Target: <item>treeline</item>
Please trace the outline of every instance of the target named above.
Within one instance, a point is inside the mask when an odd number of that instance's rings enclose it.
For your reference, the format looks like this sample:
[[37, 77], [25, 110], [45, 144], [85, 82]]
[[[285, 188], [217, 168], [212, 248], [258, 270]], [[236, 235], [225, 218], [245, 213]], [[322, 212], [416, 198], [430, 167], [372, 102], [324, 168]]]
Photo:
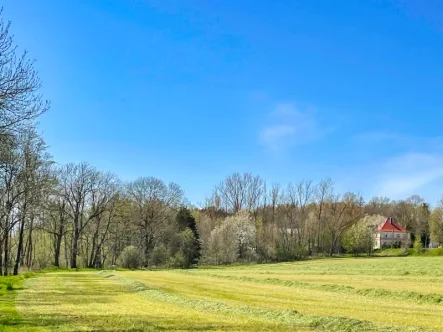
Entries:
[[412, 232], [410, 242], [403, 244], [408, 249], [417, 238], [426, 248], [432, 241], [443, 243], [443, 205], [442, 201], [432, 212], [429, 206], [421, 197], [414, 195], [405, 200], [395, 201], [378, 196], [365, 203], [360, 195], [353, 193], [338, 194], [334, 191], [333, 182], [329, 179], [315, 183], [311, 181], [301, 181], [295, 184], [291, 183], [284, 187], [274, 184], [269, 187], [264, 180], [257, 176], [236, 173], [228, 177], [218, 186], [204, 208], [194, 211], [202, 244], [201, 264], [227, 264], [237, 262], [265, 262], [303, 259], [310, 255], [325, 255], [330, 256], [341, 253], [372, 254], [374, 245], [374, 232], [379, 224], [385, 221], [387, 217], [392, 217]]
[[332, 255], [343, 252], [360, 253], [371, 253], [373, 242], [372, 231], [384, 216], [391, 216], [408, 229], [427, 247], [430, 241], [443, 242], [443, 202], [431, 211], [428, 204], [417, 195], [402, 201], [392, 201], [386, 198], [375, 198], [366, 203], [361, 196], [355, 193], [340, 194], [335, 191], [331, 180], [327, 179], [319, 182], [302, 181], [284, 186], [266, 183], [261, 177], [250, 174], [232, 174], [217, 185], [201, 207], [187, 205], [183, 190], [178, 184], [165, 182], [153, 177], [142, 177], [125, 184], [114, 174], [99, 170], [87, 163], [60, 165], [53, 161], [42, 138], [36, 130], [36, 119], [50, 108], [39, 93], [41, 83], [26, 53], [19, 55], [9, 33], [9, 25], [0, 20], [0, 275], [17, 274], [22, 269], [40, 269], [52, 266], [73, 268], [82, 267], [100, 268], [109, 266], [142, 267], [168, 266], [185, 268], [198, 264], [225, 264], [248, 262], [286, 261], [303, 259], [310, 255]]
[[212, 195], [201, 208], [186, 206], [182, 189], [175, 183], [166, 184], [162, 180], [151, 177], [141, 178], [124, 184], [113, 174], [102, 172], [85, 163], [77, 164], [57, 165], [45, 160], [31, 141], [11, 153], [19, 155], [6, 165], [2, 180], [2, 205], [2, 225], [1, 233], [2, 273], [18, 273], [20, 265], [30, 269], [38, 269], [52, 266], [76, 268], [81, 267], [100, 268], [113, 266], [136, 267], [188, 267], [198, 264], [222, 264], [300, 260], [312, 255], [332, 255], [345, 252], [356, 254], [371, 253], [374, 244], [373, 230], [387, 216], [391, 216], [413, 233], [412, 241], [416, 238], [427, 247], [431, 239], [441, 242], [443, 226], [442, 205], [430, 211], [429, 206], [417, 195], [403, 201], [391, 201], [385, 198], [375, 198], [365, 204], [361, 196], [352, 193], [336, 194], [331, 180], [323, 180], [316, 184], [310, 181], [303, 181], [283, 187], [275, 184], [269, 187], [259, 176], [235, 173], [216, 186]]

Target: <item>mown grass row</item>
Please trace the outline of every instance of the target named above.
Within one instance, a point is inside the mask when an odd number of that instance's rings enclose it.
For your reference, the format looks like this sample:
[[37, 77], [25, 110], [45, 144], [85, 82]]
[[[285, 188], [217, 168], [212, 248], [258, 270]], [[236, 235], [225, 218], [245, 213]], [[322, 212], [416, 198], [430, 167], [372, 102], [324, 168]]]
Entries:
[[413, 256], [427, 256], [431, 257], [436, 256], [443, 256], [443, 248], [432, 248], [424, 249], [420, 252], [418, 252], [414, 249], [406, 249], [408, 250], [396, 248], [394, 249], [388, 248], [390, 249], [383, 249], [377, 250], [374, 254], [374, 255], [382, 257], [390, 257]]
[[15, 298], [16, 296], [16, 291], [21, 289], [24, 279], [30, 278], [35, 275], [32, 273], [27, 273], [17, 276], [1, 276], [0, 279], [0, 331], [5, 331], [7, 326], [15, 325], [19, 325], [21, 322], [21, 317], [18, 312], [16, 308]]
[[305, 328], [328, 331], [384, 331], [388, 332], [399, 331], [433, 331], [428, 329], [412, 328], [401, 328], [397, 327], [376, 325], [368, 321], [341, 317], [303, 315], [295, 310], [284, 310], [280, 311], [257, 308], [243, 305], [230, 306], [226, 304], [215, 301], [209, 300], [190, 299], [176, 294], [172, 294], [160, 289], [152, 287], [143, 283], [136, 279], [114, 275], [112, 273], [103, 271], [98, 273], [103, 277], [115, 280], [124, 285], [139, 295], [149, 299], [193, 309], [206, 312], [221, 313], [232, 315], [238, 315], [263, 319], [269, 322], [291, 326], [293, 328]]
[[16, 276], [0, 276], [0, 296], [2, 296], [21, 287], [23, 283], [23, 280], [34, 276], [36, 274], [32, 273], [26, 273]]
[[257, 274], [267, 274], [271, 275], [276, 274], [286, 274], [291, 275], [295, 273], [302, 275], [355, 275], [378, 276], [420, 276], [443, 277], [443, 269], [441, 269], [443, 262], [443, 256], [428, 257], [408, 256], [406, 257], [396, 257], [344, 258], [318, 259], [299, 262], [296, 264], [289, 263], [263, 264], [236, 266], [200, 267], [199, 270], [244, 271], [244, 270], [253, 271]]
[[[421, 304], [423, 303], [443, 305], [443, 294], [434, 294], [436, 293], [425, 294], [409, 291], [393, 291], [385, 289], [375, 288], [364, 288], [358, 289], [352, 286], [335, 284], [316, 284], [297, 281], [277, 279], [278, 278], [268, 278], [262, 279], [243, 276], [239, 277], [228, 275], [221, 275], [213, 273], [203, 273], [199, 272], [198, 275], [201, 276], [244, 282], [249, 282], [282, 286], [316, 290], [340, 293], [353, 293], [362, 296], [377, 298], [384, 297], [393, 299], [406, 300]], [[184, 271], [182, 273], [191, 274], [194, 272]]]

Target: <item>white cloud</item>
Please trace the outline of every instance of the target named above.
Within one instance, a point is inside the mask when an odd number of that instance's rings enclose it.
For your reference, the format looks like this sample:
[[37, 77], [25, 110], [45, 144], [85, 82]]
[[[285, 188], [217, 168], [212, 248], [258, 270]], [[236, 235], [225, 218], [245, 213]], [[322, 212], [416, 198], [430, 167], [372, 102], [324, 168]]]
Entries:
[[427, 191], [425, 187], [443, 179], [443, 156], [421, 153], [409, 153], [391, 159], [383, 164], [377, 177], [376, 188], [378, 196], [386, 196], [399, 199], [413, 194]]
[[382, 144], [399, 149], [405, 149], [409, 151], [415, 150], [416, 151], [425, 151], [423, 150], [432, 151], [441, 150], [443, 147], [443, 137], [441, 136], [434, 137], [418, 136], [412, 136], [407, 134], [403, 134], [395, 132], [383, 131], [373, 131], [369, 132], [365, 132], [360, 134], [355, 137], [355, 143], [361, 146], [362, 144], [367, 149], [371, 147], [378, 147]]
[[265, 145], [268, 148], [274, 150], [280, 150], [304, 142], [319, 138], [325, 134], [326, 130], [321, 127], [313, 111], [309, 109], [302, 111], [290, 103], [282, 103], [277, 105], [274, 109], [268, 116], [266, 120], [267, 124], [262, 128], [259, 135], [261, 143]]
[[373, 131], [359, 134], [353, 138], [355, 150], [353, 154], [349, 152], [353, 157], [354, 164], [352, 168], [348, 165], [344, 166], [340, 173], [341, 183], [350, 190], [361, 190], [368, 199], [373, 196], [385, 196], [397, 200], [406, 198], [411, 195], [416, 194], [420, 195], [432, 203], [437, 201], [443, 193], [443, 136], [418, 136], [392, 131]]
[[262, 137], [265, 141], [266, 142], [270, 143], [274, 143], [279, 140], [291, 135], [295, 133], [296, 129], [295, 130], [294, 126], [288, 125], [272, 125], [274, 126], [269, 126], [263, 129], [262, 133]]
[[434, 153], [415, 153], [407, 152], [391, 157], [379, 158], [370, 164], [356, 165], [351, 169], [348, 165], [343, 167], [338, 178], [338, 184], [341, 190], [359, 191], [368, 199], [374, 196], [382, 196], [397, 200], [405, 199], [414, 194], [418, 194], [432, 204], [436, 202], [443, 194], [443, 154], [434, 150]]

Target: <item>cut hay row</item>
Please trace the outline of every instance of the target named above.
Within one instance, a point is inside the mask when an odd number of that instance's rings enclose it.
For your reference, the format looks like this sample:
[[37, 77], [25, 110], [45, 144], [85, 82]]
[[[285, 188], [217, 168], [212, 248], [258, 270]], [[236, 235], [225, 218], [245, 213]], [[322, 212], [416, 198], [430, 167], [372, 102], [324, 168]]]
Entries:
[[223, 313], [231, 315], [253, 317], [280, 324], [288, 325], [292, 328], [308, 328], [317, 330], [334, 331], [393, 331], [432, 331], [428, 329], [419, 329], [415, 328], [403, 329], [391, 326], [385, 326], [375, 325], [367, 321], [352, 319], [341, 317], [319, 317], [303, 315], [295, 310], [287, 311], [276, 311], [259, 309], [246, 306], [240, 306], [232, 307], [216, 301], [200, 300], [193, 300], [177, 295], [171, 294], [166, 292], [141, 283], [135, 279], [116, 275], [109, 272], [100, 272], [103, 277], [118, 281], [133, 290], [137, 291], [139, 296], [188, 308], [218, 313]]

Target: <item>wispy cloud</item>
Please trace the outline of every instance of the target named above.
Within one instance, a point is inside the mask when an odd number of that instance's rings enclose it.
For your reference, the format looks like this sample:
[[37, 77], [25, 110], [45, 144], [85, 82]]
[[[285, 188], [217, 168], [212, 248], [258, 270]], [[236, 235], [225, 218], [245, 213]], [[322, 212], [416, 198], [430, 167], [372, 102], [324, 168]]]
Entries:
[[420, 195], [431, 202], [435, 202], [443, 193], [443, 136], [414, 135], [393, 130], [375, 130], [358, 134], [352, 137], [352, 143], [350, 147], [349, 154], [352, 164], [343, 165], [339, 171], [339, 182], [347, 190], [360, 190], [368, 199], [374, 196], [385, 196], [397, 200], [406, 198], [411, 195], [416, 194]]
[[382, 196], [397, 200], [404, 199], [414, 194], [420, 195], [432, 203], [438, 200], [443, 194], [443, 153], [407, 152], [391, 157], [380, 158], [370, 164], [354, 165], [352, 169], [348, 166], [343, 167], [339, 181], [340, 186], [346, 190], [361, 191], [368, 200], [374, 196]]
[[409, 153], [387, 160], [381, 167], [375, 183], [377, 196], [386, 196], [394, 198], [402, 198], [417, 193], [425, 189], [427, 186], [443, 180], [443, 155], [436, 155], [421, 153]]
[[372, 131], [366, 132], [360, 134], [355, 137], [355, 142], [360, 145], [364, 145], [365, 149], [371, 146], [379, 147], [381, 144], [409, 151], [422, 151], [426, 150], [428, 151], [443, 150], [443, 137], [441, 136], [430, 137], [424, 136], [416, 136], [390, 131]]
[[271, 113], [266, 117], [266, 124], [260, 131], [259, 136], [261, 143], [268, 148], [272, 150], [280, 150], [305, 142], [320, 138], [329, 131], [321, 126], [312, 109], [301, 110], [291, 103], [282, 103], [277, 105]]

